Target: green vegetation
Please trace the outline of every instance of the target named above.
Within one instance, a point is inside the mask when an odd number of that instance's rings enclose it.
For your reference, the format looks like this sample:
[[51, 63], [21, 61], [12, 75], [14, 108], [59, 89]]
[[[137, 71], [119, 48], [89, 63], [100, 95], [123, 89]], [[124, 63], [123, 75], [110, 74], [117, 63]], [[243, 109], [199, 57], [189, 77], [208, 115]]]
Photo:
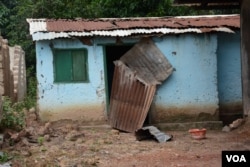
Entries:
[[[9, 161], [11, 158], [12, 157], [8, 157], [10, 156], [6, 153], [0, 152], [0, 163], [4, 163]], [[1, 165], [0, 164], [0, 166], [1, 166]]]
[[17, 130], [21, 130], [24, 127], [25, 123], [25, 114], [24, 112], [26, 108], [27, 110], [35, 106], [36, 100], [36, 84], [37, 86], [36, 78], [34, 77], [30, 77], [28, 82], [27, 85], [28, 90], [27, 95], [23, 101], [21, 102], [15, 103], [13, 104], [11, 99], [8, 97], [4, 97], [3, 99], [2, 114], [2, 118], [0, 121], [0, 129], [3, 128], [8, 128]]
[[0, 127], [9, 128], [17, 130], [19, 130], [23, 128], [25, 121], [23, 107], [24, 109], [24, 103], [18, 103], [12, 104], [12, 102], [10, 98], [6, 97], [4, 97], [3, 101], [3, 105], [2, 118], [0, 123]]
[[24, 107], [27, 109], [29, 109], [35, 106], [36, 102], [37, 87], [37, 83], [36, 76], [34, 76], [34, 73], [31, 73], [34, 71], [33, 67], [35, 66], [32, 66], [27, 69], [26, 74], [28, 79], [27, 80], [27, 94], [23, 102], [24, 103]]
[[37, 141], [40, 146], [43, 145], [44, 141], [44, 137], [41, 136], [37, 138]]

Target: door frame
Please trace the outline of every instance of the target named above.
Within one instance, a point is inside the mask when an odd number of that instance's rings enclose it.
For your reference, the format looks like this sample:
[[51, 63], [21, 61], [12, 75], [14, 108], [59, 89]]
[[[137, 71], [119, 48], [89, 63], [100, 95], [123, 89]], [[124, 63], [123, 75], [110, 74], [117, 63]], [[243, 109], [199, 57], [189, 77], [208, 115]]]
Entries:
[[[109, 116], [109, 111], [110, 99], [111, 91], [112, 87], [110, 87], [110, 84], [112, 84], [112, 79], [110, 82], [109, 80], [108, 67], [111, 63], [112, 62], [108, 62], [107, 57], [107, 47], [111, 47], [110, 48], [114, 47], [121, 48], [125, 49], [119, 52], [125, 52], [125, 53], [121, 53], [119, 56], [115, 56], [121, 58], [123, 55], [133, 47], [135, 43], [126, 43], [124, 44], [118, 44], [120, 45], [115, 44], [111, 44], [103, 45], [103, 55], [104, 69], [104, 73], [105, 89], [105, 93], [106, 99], [105, 97], [106, 103], [106, 114], [108, 118]], [[113, 74], [114, 70], [114, 68], [112, 72]], [[124, 51], [125, 50], [127, 51]], [[114, 67], [114, 64], [113, 65]]]

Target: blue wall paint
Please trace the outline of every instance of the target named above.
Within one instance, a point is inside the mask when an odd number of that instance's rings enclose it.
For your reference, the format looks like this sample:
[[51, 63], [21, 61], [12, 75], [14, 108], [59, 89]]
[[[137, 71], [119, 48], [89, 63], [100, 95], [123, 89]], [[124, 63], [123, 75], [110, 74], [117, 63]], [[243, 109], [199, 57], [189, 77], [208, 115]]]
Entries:
[[240, 47], [240, 33], [238, 32], [235, 34], [223, 34], [225, 33], [218, 34], [218, 52], [217, 50], [218, 58], [218, 88], [219, 94], [220, 104], [227, 105], [237, 103], [241, 103], [242, 101], [242, 95], [241, 74], [241, 68]]
[[[63, 117], [70, 118], [74, 119], [74, 117], [79, 118], [99, 121], [104, 119], [104, 106], [105, 94], [103, 58], [103, 51], [101, 46], [85, 46], [77, 40], [54, 40], [53, 43], [54, 48], [86, 48], [88, 51], [88, 57], [89, 83], [54, 83], [53, 68], [53, 56], [52, 51], [50, 47], [50, 41], [39, 41], [36, 43], [37, 61], [37, 68], [38, 90], [38, 106], [39, 110], [43, 119], [55, 119], [55, 120]], [[72, 114], [68, 114], [69, 110]]]
[[[195, 118], [202, 113], [206, 113], [213, 116], [218, 108], [219, 99], [218, 96], [217, 65], [217, 44], [231, 40], [222, 41], [230, 34], [220, 35], [217, 42], [217, 34], [183, 34], [181, 35], [171, 35], [160, 38], [153, 38], [156, 44], [176, 70], [163, 84], [159, 86], [155, 96], [152, 117], [157, 122], [171, 122], [172, 117], [185, 114]], [[53, 56], [49, 45], [52, 41], [40, 41], [36, 42], [37, 60], [38, 96], [38, 108], [43, 118], [52, 120], [66, 118], [72, 118], [95, 121], [104, 120], [105, 116], [105, 90], [104, 67], [103, 59], [104, 55], [102, 45], [109, 44], [116, 44], [115, 38], [95, 38], [93, 41], [93, 46], [87, 46], [76, 40], [71, 39], [59, 40], [53, 40], [53, 44], [55, 48], [86, 48], [88, 51], [89, 75], [90, 83], [84, 83], [62, 84], [54, 83], [53, 68]], [[218, 53], [223, 55], [228, 53], [223, 48], [236, 45], [234, 44], [227, 44], [219, 45]], [[123, 43], [135, 43], [140, 39], [122, 39]], [[239, 95], [235, 93], [229, 99], [236, 100]], [[218, 89], [223, 94], [222, 90], [227, 91], [226, 89]], [[220, 65], [220, 69], [227, 65]], [[227, 97], [220, 97], [222, 100]], [[235, 92], [239, 92], [241, 90], [235, 90]], [[236, 75], [236, 71], [233, 75]]]
[[176, 69], [167, 81], [160, 85], [155, 98], [155, 107], [156, 112], [152, 114], [158, 123], [163, 119], [171, 119], [172, 115], [187, 114], [198, 114], [203, 112], [207, 113], [214, 114], [218, 106], [217, 76], [217, 61], [216, 57], [217, 41], [216, 35], [210, 34], [211, 35], [185, 34], [184, 35], [174, 36], [168, 36], [155, 42], [173, 66]]

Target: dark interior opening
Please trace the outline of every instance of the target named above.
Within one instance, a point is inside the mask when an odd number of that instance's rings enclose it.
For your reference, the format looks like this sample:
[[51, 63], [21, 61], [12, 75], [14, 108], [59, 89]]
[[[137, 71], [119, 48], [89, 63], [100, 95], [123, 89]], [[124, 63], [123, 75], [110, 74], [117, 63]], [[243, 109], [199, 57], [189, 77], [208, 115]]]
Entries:
[[[114, 69], [115, 66], [113, 62], [116, 60], [119, 60], [121, 56], [123, 56], [127, 51], [131, 49], [133, 45], [118, 45], [120, 46], [114, 45], [110, 45], [112, 46], [106, 46], [106, 65], [107, 71], [106, 73], [107, 77], [108, 93], [108, 101], [110, 98], [111, 92]], [[108, 102], [109, 104], [109, 101]]]

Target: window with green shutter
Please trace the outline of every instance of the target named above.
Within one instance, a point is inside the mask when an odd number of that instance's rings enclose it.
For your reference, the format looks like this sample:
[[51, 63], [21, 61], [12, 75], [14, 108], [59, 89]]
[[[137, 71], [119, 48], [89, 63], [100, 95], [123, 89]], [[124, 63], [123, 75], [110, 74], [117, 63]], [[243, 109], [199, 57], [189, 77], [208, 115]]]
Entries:
[[87, 50], [85, 49], [79, 49], [74, 50], [64, 49], [55, 49], [54, 52], [54, 70], [55, 82], [88, 82], [88, 77], [87, 58]]

